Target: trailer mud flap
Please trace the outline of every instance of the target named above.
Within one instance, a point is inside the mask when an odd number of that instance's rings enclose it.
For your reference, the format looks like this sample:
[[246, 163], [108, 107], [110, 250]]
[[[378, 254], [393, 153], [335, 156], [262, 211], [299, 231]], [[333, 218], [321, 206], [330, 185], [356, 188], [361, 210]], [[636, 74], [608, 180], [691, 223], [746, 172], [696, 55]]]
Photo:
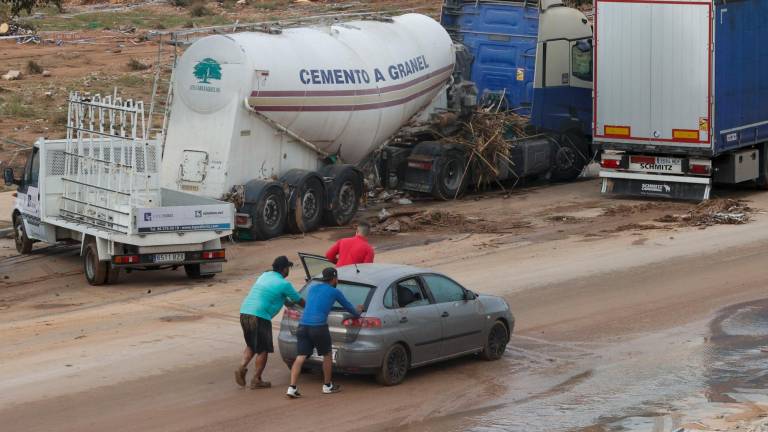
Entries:
[[710, 196], [711, 185], [707, 184], [686, 183], [682, 182], [662, 181], [639, 179], [630, 179], [602, 178], [602, 193], [610, 193], [618, 195], [685, 200], [697, 200], [699, 201], [708, 200]]

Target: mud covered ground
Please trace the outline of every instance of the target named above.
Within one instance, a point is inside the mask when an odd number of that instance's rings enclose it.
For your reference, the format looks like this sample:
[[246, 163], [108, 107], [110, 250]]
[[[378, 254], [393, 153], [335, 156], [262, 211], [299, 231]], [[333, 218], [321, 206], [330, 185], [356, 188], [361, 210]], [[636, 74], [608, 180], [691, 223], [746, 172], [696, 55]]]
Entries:
[[[230, 244], [226, 272], [207, 282], [190, 282], [178, 271], [124, 274], [119, 285], [98, 288], [85, 285], [76, 247], [38, 247], [31, 256], [17, 257], [10, 240], [0, 240], [0, 363], [0, 422], [10, 430], [276, 430], [280, 428], [331, 428], [335, 430], [478, 431], [536, 430], [559, 431], [670, 431], [683, 426], [688, 430], [760, 430], [766, 406], [764, 374], [768, 333], [764, 258], [768, 245], [768, 220], [761, 210], [768, 207], [768, 195], [744, 189], [719, 191], [718, 210], [739, 210], [732, 203], [749, 206], [749, 222], [731, 225], [694, 226], [679, 222], [657, 222], [700, 212], [695, 204], [611, 199], [600, 196], [596, 179], [569, 184], [528, 186], [508, 194], [491, 192], [452, 203], [421, 201], [406, 205], [371, 201], [362, 217], [376, 219], [381, 211], [448, 212], [464, 222], [452, 228], [431, 225], [373, 236], [378, 261], [413, 264], [442, 270], [476, 291], [504, 296], [517, 316], [517, 330], [502, 360], [490, 364], [470, 357], [412, 371], [403, 385], [384, 389], [367, 377], [339, 376], [344, 392], [329, 397], [321, 394], [319, 376], [303, 377], [305, 399], [291, 402], [283, 397], [289, 371], [275, 355], [266, 369], [274, 389], [248, 392], [236, 387], [231, 376], [242, 346], [237, 311], [255, 276], [279, 253], [322, 252], [335, 239], [348, 234], [348, 229], [333, 229], [266, 242]], [[495, 229], [474, 229], [476, 217]], [[290, 277], [298, 285], [303, 278], [298, 272]], [[299, 409], [301, 416], [285, 416]], [[0, 198], [7, 207], [9, 195]]]

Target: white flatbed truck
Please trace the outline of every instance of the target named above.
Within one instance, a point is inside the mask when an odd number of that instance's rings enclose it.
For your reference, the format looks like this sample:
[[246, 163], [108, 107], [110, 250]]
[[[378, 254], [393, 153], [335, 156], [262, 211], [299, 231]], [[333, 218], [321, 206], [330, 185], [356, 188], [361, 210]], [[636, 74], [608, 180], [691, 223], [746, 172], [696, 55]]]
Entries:
[[229, 203], [160, 187], [160, 153], [157, 141], [147, 140], [143, 103], [110, 96], [85, 97], [73, 92], [69, 99], [67, 138], [58, 140], [40, 139], [36, 142], [20, 179], [16, 179], [11, 167], [4, 170], [5, 183], [18, 185], [12, 217], [16, 247], [19, 253], [31, 253], [34, 242], [79, 242], [86, 281], [94, 285], [116, 282], [121, 270], [147, 270], [183, 267], [190, 278], [208, 278], [221, 271], [226, 257], [221, 238], [231, 235], [234, 224], [234, 206]]

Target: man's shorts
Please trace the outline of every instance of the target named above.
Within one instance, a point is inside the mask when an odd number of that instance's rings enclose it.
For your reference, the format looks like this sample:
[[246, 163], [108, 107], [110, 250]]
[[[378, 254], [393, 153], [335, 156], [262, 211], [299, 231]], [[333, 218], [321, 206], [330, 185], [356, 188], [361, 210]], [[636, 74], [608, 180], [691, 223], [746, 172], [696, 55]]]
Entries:
[[327, 325], [319, 326], [307, 326], [299, 325], [297, 332], [297, 355], [311, 356], [316, 348], [318, 356], [323, 356], [331, 353], [332, 346], [330, 333]]
[[271, 321], [256, 316], [240, 313], [240, 320], [246, 345], [256, 354], [260, 354], [265, 352], [270, 353], [274, 353], [272, 333], [272, 326]]

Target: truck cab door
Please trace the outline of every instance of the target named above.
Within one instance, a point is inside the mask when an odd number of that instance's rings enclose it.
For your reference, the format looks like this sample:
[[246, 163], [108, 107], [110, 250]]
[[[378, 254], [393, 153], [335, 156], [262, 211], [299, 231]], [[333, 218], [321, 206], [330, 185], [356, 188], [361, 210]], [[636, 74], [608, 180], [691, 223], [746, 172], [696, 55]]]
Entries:
[[40, 154], [39, 149], [35, 146], [26, 164], [22, 181], [17, 190], [17, 206], [22, 214], [26, 232], [28, 237], [33, 239], [40, 240], [45, 239], [45, 229], [41, 220], [40, 193], [39, 184], [40, 162]]

